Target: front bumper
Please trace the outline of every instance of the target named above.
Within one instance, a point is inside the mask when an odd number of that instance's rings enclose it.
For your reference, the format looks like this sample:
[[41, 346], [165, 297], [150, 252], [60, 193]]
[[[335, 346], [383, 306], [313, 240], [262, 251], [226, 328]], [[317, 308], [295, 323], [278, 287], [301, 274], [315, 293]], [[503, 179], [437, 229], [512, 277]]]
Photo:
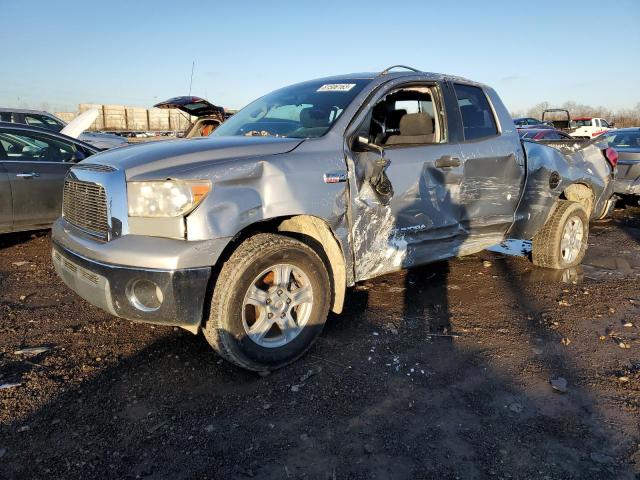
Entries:
[[[54, 238], [53, 243], [52, 256], [55, 269], [66, 285], [87, 301], [119, 317], [134, 321], [183, 327], [195, 333], [203, 319], [203, 307], [212, 267], [203, 267], [176, 269], [157, 269], [121, 266], [99, 262], [80, 255], [60, 245]], [[132, 292], [132, 286], [138, 281], [149, 281], [156, 285], [162, 299], [157, 308], [142, 308]]]

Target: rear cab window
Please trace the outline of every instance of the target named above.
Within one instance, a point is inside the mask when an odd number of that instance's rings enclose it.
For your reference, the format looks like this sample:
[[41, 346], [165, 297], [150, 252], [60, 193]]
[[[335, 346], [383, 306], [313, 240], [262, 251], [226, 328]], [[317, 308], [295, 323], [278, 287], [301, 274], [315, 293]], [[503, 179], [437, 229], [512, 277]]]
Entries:
[[464, 132], [464, 137], [465, 141], [474, 140], [494, 136], [498, 134], [498, 130], [497, 125], [493, 111], [485, 93], [480, 87], [473, 86], [455, 83], [454, 87], [462, 120]]

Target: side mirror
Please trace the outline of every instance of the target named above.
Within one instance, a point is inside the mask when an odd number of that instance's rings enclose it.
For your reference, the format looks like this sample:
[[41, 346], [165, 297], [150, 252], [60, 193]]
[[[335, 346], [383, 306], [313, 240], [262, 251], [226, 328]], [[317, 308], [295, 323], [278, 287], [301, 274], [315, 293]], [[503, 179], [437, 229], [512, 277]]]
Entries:
[[368, 137], [367, 137], [363, 135], [359, 135], [355, 137], [354, 138], [352, 144], [352, 148], [357, 151], [366, 151], [371, 150], [370, 142], [369, 141]]
[[76, 150], [73, 154], [71, 158], [70, 157], [69, 162], [76, 163], [81, 161], [85, 159], [86, 155], [81, 151], [80, 150]]
[[382, 156], [384, 151], [383, 147], [369, 141], [368, 137], [361, 135], [359, 135], [353, 138], [352, 147], [355, 151], [363, 151], [378, 152]]

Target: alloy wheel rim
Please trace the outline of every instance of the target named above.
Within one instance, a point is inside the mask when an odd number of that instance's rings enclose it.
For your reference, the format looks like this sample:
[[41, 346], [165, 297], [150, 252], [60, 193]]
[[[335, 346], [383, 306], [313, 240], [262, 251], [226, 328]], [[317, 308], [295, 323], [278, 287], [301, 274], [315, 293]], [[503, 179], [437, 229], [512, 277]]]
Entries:
[[308, 276], [299, 268], [293, 265], [284, 263], [274, 265], [266, 269], [254, 278], [244, 297], [242, 309], [242, 321], [245, 332], [250, 339], [259, 346], [266, 348], [275, 348], [284, 346], [293, 341], [301, 332], [308, 322], [311, 315], [313, 303], [313, 290]]
[[584, 229], [584, 225], [582, 220], [579, 216], [574, 216], [569, 218], [564, 227], [561, 240], [560, 249], [561, 255], [566, 264], [575, 261], [583, 247]]

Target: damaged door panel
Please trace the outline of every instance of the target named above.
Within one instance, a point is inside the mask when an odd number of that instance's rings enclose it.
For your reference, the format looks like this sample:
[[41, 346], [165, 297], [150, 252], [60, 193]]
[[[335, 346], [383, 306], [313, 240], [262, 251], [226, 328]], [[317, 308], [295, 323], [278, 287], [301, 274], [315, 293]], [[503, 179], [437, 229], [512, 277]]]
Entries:
[[490, 101], [491, 89], [486, 91], [477, 86], [454, 82], [448, 92], [454, 92], [446, 98], [455, 101], [456, 107], [460, 113], [462, 139], [460, 145], [464, 167], [460, 198], [462, 215], [461, 220], [461, 227], [466, 231], [471, 242], [465, 246], [464, 252], [470, 253], [494, 244], [502, 238], [513, 222], [514, 212], [520, 198], [525, 178], [525, 157], [521, 145], [515, 144], [509, 136], [501, 135], [496, 109], [501, 104]]
[[[435, 167], [441, 159], [457, 155], [456, 146], [446, 144], [390, 148], [384, 151], [385, 158], [389, 164], [385, 170], [384, 181], [389, 183], [384, 192], [379, 192], [367, 176], [355, 177], [356, 188], [351, 199], [353, 224], [352, 229], [353, 247], [357, 281], [392, 271], [448, 257], [456, 246], [462, 232], [459, 227], [458, 193], [462, 166], [447, 168]], [[368, 171], [357, 166], [364, 163], [377, 161], [376, 154], [366, 152], [353, 155], [356, 174]]]

